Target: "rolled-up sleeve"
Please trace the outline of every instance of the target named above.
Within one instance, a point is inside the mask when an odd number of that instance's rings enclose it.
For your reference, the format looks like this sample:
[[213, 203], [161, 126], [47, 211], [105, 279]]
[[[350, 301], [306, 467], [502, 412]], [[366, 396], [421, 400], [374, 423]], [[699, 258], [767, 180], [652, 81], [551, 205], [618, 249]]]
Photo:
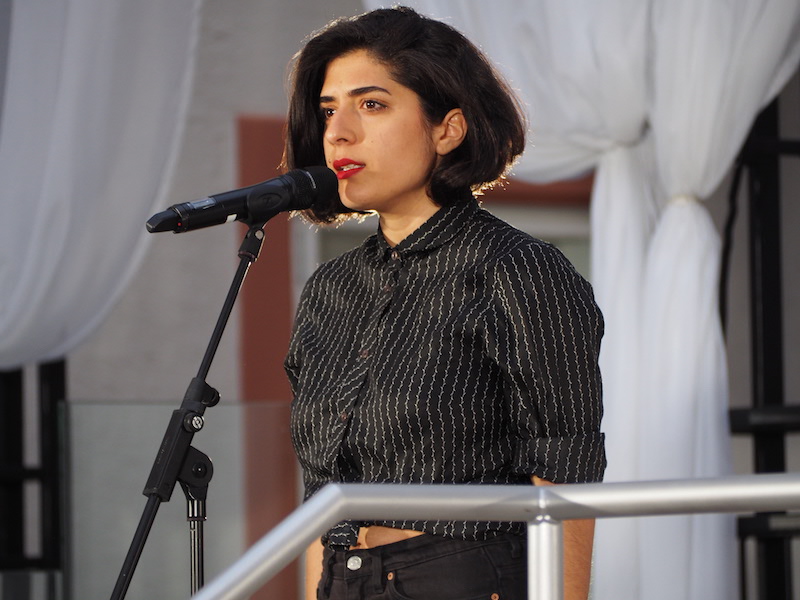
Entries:
[[538, 242], [520, 245], [504, 255], [496, 264], [494, 275], [494, 315], [496, 319], [491, 345], [493, 357], [502, 372], [506, 412], [510, 421], [514, 448], [513, 469], [518, 475], [537, 476], [555, 483], [597, 482], [602, 480], [606, 464], [603, 434], [600, 430], [602, 414], [602, 386], [598, 360], [603, 329], [602, 315], [594, 300], [592, 289], [558, 250], [548, 244]]

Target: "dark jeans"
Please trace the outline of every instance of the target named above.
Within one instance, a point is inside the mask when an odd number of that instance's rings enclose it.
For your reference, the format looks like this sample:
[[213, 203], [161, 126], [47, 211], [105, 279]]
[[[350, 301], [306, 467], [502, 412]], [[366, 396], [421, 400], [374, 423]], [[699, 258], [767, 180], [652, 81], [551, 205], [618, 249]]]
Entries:
[[522, 600], [527, 599], [527, 572], [526, 543], [523, 537], [504, 535], [484, 541], [468, 541], [447, 539], [430, 535], [422, 535], [395, 543], [366, 550], [335, 551], [325, 548], [323, 559], [323, 572], [317, 595], [320, 600]]

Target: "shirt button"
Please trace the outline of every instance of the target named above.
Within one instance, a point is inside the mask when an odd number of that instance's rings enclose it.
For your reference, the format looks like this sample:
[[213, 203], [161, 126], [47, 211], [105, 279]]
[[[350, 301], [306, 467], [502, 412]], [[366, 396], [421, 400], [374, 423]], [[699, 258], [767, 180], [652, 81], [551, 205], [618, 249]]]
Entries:
[[368, 358], [370, 354], [370, 353], [369, 349], [365, 349], [367, 348], [363, 349], [362, 349], [359, 354], [361, 358]]
[[346, 565], [349, 570], [354, 571], [359, 570], [362, 565], [362, 559], [357, 556], [352, 556], [348, 558]]
[[340, 414], [340, 418], [343, 422], [347, 421], [348, 417], [348, 413], [347, 412], [343, 412]]
[[390, 255], [392, 260], [397, 261], [400, 259], [400, 253], [395, 250], [393, 250]]
[[392, 291], [393, 290], [393, 286], [390, 284], [386, 284], [383, 288], [383, 292], [388, 293]]

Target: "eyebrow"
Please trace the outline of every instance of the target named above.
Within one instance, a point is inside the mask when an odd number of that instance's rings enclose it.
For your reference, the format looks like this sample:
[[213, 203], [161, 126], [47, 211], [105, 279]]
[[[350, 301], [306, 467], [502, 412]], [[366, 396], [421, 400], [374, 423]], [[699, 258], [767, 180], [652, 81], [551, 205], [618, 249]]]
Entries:
[[[366, 86], [350, 90], [347, 94], [348, 97], [354, 97], [375, 92], [382, 92], [391, 95], [391, 94], [387, 89], [377, 86], [371, 85], [373, 86]], [[320, 103], [331, 102], [335, 100], [335, 98], [331, 96], [320, 96]]]

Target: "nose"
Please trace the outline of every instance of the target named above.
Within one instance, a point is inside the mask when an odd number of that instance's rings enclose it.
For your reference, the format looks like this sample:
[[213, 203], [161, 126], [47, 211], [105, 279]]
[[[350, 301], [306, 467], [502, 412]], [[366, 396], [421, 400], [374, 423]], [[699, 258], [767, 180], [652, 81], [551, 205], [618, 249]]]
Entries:
[[354, 116], [345, 108], [339, 108], [333, 114], [329, 116], [326, 122], [324, 136], [326, 141], [331, 144], [353, 143], [357, 137], [357, 128]]

